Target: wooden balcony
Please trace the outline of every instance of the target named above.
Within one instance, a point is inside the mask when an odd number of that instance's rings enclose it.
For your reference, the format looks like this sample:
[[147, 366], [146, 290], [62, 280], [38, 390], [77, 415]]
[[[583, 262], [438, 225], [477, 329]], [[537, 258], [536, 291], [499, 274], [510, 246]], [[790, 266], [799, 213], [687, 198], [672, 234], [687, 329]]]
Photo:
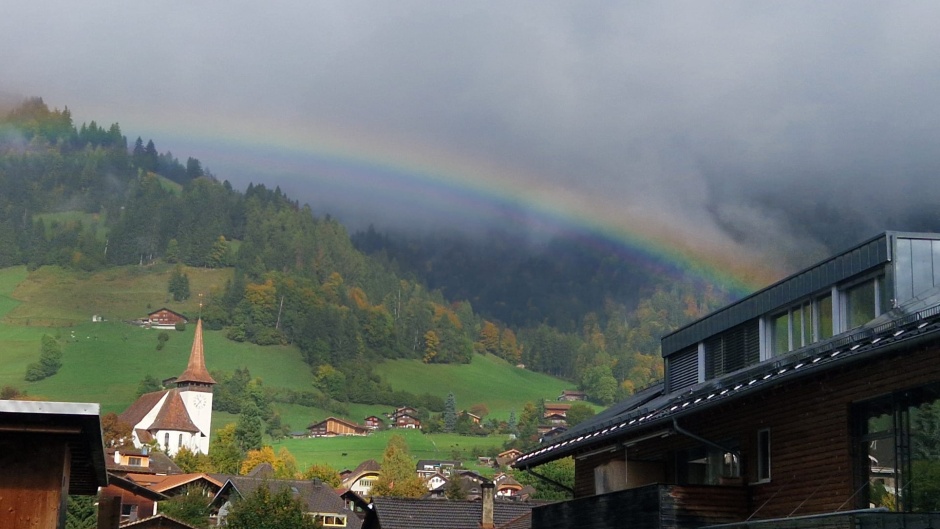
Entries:
[[745, 520], [749, 513], [746, 486], [700, 486], [650, 485], [637, 488], [536, 507], [532, 515], [532, 529], [566, 529], [576, 527], [580, 529], [610, 529], [627, 527], [631, 529], [690, 529]]

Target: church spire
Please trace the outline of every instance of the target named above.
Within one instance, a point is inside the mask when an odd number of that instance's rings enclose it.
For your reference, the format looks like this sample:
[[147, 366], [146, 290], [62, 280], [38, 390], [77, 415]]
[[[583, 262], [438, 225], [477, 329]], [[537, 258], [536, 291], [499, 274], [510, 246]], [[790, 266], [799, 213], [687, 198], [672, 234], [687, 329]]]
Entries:
[[189, 383], [204, 384], [215, 384], [216, 382], [211, 376], [207, 370], [205, 364], [203, 344], [202, 322], [200, 318], [197, 322], [193, 344], [190, 356], [186, 370], [177, 378], [176, 382], [178, 387]]

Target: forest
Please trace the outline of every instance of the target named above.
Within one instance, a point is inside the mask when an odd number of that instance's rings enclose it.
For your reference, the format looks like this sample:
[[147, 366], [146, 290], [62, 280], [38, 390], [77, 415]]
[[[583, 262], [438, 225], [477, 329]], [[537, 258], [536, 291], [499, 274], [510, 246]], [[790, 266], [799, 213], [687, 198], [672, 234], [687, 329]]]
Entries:
[[[548, 242], [549, 252], [527, 257], [518, 251], [491, 255], [503, 240], [494, 235], [485, 252], [475, 251], [470, 242], [441, 236], [423, 241], [379, 233], [375, 228], [351, 236], [340, 222], [258, 182], [241, 192], [190, 156], [183, 164], [170, 152], [160, 153], [153, 140], [128, 142], [117, 122], [106, 127], [93, 122], [74, 125], [69, 109], [51, 109], [39, 98], [29, 99], [0, 120], [0, 267], [25, 265], [31, 270], [50, 265], [88, 272], [114, 266], [146, 267], [165, 262], [177, 268], [168, 288], [175, 298], [202, 295], [204, 325], [225, 331], [229, 339], [260, 344], [295, 344], [316, 375], [318, 388], [338, 402], [371, 402], [391, 393], [376, 369], [368, 368], [382, 359], [405, 358], [431, 363], [467, 363], [474, 354], [494, 354], [516, 364], [571, 381], [599, 404], [609, 404], [662, 378], [659, 337], [727, 302], [726, 295], [698, 282], [661, 279], [633, 268], [617, 256], [591, 252], [561, 241]], [[234, 277], [221, 291], [189, 293], [185, 267], [234, 268]]]

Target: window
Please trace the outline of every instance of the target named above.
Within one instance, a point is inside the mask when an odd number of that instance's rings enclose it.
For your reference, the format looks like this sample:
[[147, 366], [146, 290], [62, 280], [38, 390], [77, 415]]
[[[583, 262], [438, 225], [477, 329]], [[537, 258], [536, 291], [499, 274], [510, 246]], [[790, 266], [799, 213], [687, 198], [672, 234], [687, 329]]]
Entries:
[[770, 466], [771, 459], [770, 450], [771, 446], [770, 441], [770, 429], [758, 430], [757, 455], [757, 482], [767, 482], [771, 480]]
[[859, 456], [857, 467], [861, 493], [860, 507], [885, 507], [891, 510], [906, 512], [923, 512], [940, 510], [940, 437], [936, 433], [940, 427], [940, 383], [899, 392], [859, 404], [855, 409], [856, 440]]
[[178, 448], [181, 448], [183, 444], [183, 435], [181, 432], [178, 437]]
[[164, 448], [169, 448], [169, 433], [165, 433], [164, 440]]
[[886, 284], [882, 275], [844, 288], [842, 292], [843, 312], [843, 332], [862, 326], [888, 310], [889, 297], [885, 290]]
[[128, 465], [131, 466], [142, 466], [142, 458], [140, 457], [129, 457], [128, 460]]
[[806, 346], [816, 342], [833, 336], [832, 315], [832, 298], [830, 293], [791, 307], [786, 311], [770, 318], [770, 346], [771, 355], [780, 355]]
[[[740, 460], [738, 454], [727, 450], [723, 450], [713, 447], [700, 446], [695, 448], [681, 451], [677, 454], [677, 478], [679, 483], [688, 485], [701, 484], [708, 484], [715, 485], [720, 484], [722, 478], [740, 478]], [[736, 449], [737, 443], [731, 442], [721, 443], [731, 449]]]
[[760, 362], [760, 353], [759, 320], [755, 319], [732, 328], [725, 332], [707, 339], [704, 343], [705, 363], [705, 379], [711, 379], [746, 367]]
[[315, 513], [313, 516], [315, 520], [319, 520], [323, 527], [346, 527], [347, 524], [346, 515], [329, 514]]

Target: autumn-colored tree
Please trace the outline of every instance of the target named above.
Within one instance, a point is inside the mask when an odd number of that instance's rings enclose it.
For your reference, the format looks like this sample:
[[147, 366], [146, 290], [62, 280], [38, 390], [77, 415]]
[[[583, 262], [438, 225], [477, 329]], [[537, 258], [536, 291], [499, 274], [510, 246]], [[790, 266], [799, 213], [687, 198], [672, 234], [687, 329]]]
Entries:
[[490, 413], [488, 406], [484, 403], [479, 403], [471, 405], [469, 409], [469, 412], [482, 418]]
[[270, 464], [274, 471], [275, 477], [281, 479], [295, 479], [299, 476], [296, 460], [292, 454], [283, 446], [276, 454], [271, 446], [266, 445], [259, 449], [248, 451], [244, 460], [241, 465], [240, 474], [246, 475], [254, 469], [258, 465], [266, 463]]
[[383, 456], [381, 467], [381, 474], [371, 489], [372, 496], [381, 496], [405, 498], [420, 498], [428, 492], [423, 480], [415, 473], [415, 462], [410, 456], [406, 441], [402, 436], [395, 434], [390, 437]]
[[120, 420], [116, 413], [110, 412], [100, 417], [101, 421], [102, 433], [105, 446], [109, 448], [113, 448], [121, 450], [134, 448], [132, 430], [132, 426]]
[[433, 330], [429, 330], [424, 334], [425, 352], [423, 359], [424, 363], [431, 363], [438, 354], [440, 344], [440, 340], [437, 334]]
[[334, 488], [340, 487], [342, 481], [339, 475], [339, 471], [327, 463], [317, 464], [316, 463], [309, 466], [303, 473], [302, 477], [305, 479], [317, 479], [325, 483]]
[[497, 354], [499, 350], [500, 340], [500, 331], [496, 324], [485, 320], [480, 331], [479, 342], [486, 353]]
[[179, 449], [173, 459], [177, 466], [185, 473], [208, 472], [213, 472], [214, 470], [211, 458], [208, 455], [198, 451], [192, 451], [184, 446]]
[[509, 362], [516, 364], [521, 360], [521, 348], [517, 342], [516, 336], [511, 329], [506, 328], [502, 331], [499, 345], [500, 355]]

